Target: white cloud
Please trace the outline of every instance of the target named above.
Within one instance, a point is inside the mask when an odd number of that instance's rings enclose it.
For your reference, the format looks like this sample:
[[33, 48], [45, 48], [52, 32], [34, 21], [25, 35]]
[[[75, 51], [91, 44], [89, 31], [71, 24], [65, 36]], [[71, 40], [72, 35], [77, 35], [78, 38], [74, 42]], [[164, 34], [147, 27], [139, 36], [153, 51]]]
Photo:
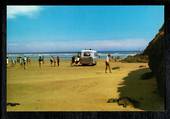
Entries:
[[146, 48], [148, 44], [149, 40], [148, 42], [146, 39], [124, 39], [120, 40], [100, 40], [82, 41], [78, 40], [80, 41], [72, 40], [74, 41], [38, 41], [40, 42], [35, 41], [27, 42], [28, 43], [22, 42], [16, 44], [18, 45], [10, 43], [8, 45], [7, 43], [8, 51], [17, 51], [15, 52], [27, 51], [29, 52], [33, 51], [37, 52], [42, 51], [42, 52], [47, 51], [45, 52], [52, 51], [70, 51], [79, 50], [87, 48], [90, 48], [98, 50], [134, 50], [142, 50]]
[[145, 48], [146, 47], [148, 43], [146, 39], [123, 39], [119, 40], [106, 40], [98, 41], [94, 41], [90, 42], [92, 41], [88, 41], [84, 44], [86, 44], [85, 46], [89, 47], [87, 46], [93, 47], [97, 49], [99, 48], [106, 49], [119, 49], [117, 50], [122, 49], [122, 50], [129, 49], [136, 49], [136, 50]]
[[142, 50], [148, 45], [148, 41], [145, 39], [120, 39], [122, 40], [118, 39], [120, 40], [98, 40], [86, 41], [82, 42], [82, 41], [77, 42], [73, 41], [69, 43], [68, 42], [65, 44], [69, 44], [65, 47], [69, 47], [70, 44], [72, 44], [72, 47], [81, 49], [82, 48], [90, 48], [100, 50]]
[[41, 10], [41, 7], [39, 6], [7, 6], [7, 18], [11, 18], [9, 19], [15, 18], [19, 15], [25, 16], [32, 17]]

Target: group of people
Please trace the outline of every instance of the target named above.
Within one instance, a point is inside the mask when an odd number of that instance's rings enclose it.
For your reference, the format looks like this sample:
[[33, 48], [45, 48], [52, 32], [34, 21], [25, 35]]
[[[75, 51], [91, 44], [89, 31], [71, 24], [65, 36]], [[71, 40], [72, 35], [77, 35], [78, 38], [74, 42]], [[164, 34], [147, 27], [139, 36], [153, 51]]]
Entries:
[[[56, 67], [56, 63], [57, 63], [57, 67], [58, 65], [59, 67], [60, 59], [58, 55], [56, 58], [53, 56], [51, 56], [50, 59], [51, 68], [52, 66]], [[40, 69], [43, 63], [44, 64], [45, 63], [44, 56], [39, 56], [39, 60], [38, 58], [39, 64]]]
[[52, 56], [50, 58], [51, 68], [53, 64], [54, 67], [56, 67], [56, 62], [58, 67], [59, 67], [60, 59], [58, 55], [56, 58]]
[[[11, 66], [15, 66], [17, 63], [21, 65], [21, 67], [22, 65], [24, 69], [26, 69], [26, 65], [31, 64], [31, 58], [29, 57], [25, 57], [27, 56], [22, 57], [18, 56], [20, 57], [14, 58], [13, 57], [10, 59], [11, 63]], [[58, 55], [56, 58], [52, 56], [50, 58], [51, 67], [53, 65], [55, 67], [56, 67], [56, 63], [57, 63], [57, 67], [58, 65], [59, 67], [60, 59]], [[42, 64], [44, 64], [45, 63], [44, 56], [39, 56], [38, 63], [39, 61], [39, 66], [41, 69]], [[6, 60], [6, 64], [9, 65], [9, 58], [7, 56]]]
[[80, 61], [80, 56], [79, 55], [77, 56], [72, 56], [71, 65], [72, 67], [73, 65], [74, 64], [78, 64]]
[[[25, 57], [17, 57], [16, 60], [13, 58], [12, 57], [11, 61], [13, 67], [16, 63], [18, 63], [26, 69], [26, 64], [31, 64], [31, 58], [29, 57], [23, 56]], [[111, 55], [111, 54], [108, 54], [105, 61], [105, 72], [106, 74], [108, 69], [111, 74], [110, 62], [112, 58]], [[56, 58], [53, 56], [51, 56], [50, 59], [51, 68], [52, 66], [56, 67], [56, 63], [58, 67], [60, 64], [60, 59], [58, 55]], [[71, 66], [73, 66], [73, 64], [78, 64], [80, 61], [80, 57], [78, 56], [73, 56], [71, 62]], [[43, 63], [44, 65], [44, 56], [39, 56], [39, 60], [38, 58], [39, 64], [40, 69]], [[7, 56], [7, 65], [9, 64], [9, 60]]]
[[[25, 70], [26, 68], [26, 64], [31, 64], [31, 58], [29, 57], [23, 56], [25, 57], [18, 57], [15, 59], [16, 58], [11, 58], [11, 66], [15, 66], [17, 63], [24, 67]], [[6, 60], [8, 61], [6, 62], [8, 66], [9, 62], [8, 56]]]

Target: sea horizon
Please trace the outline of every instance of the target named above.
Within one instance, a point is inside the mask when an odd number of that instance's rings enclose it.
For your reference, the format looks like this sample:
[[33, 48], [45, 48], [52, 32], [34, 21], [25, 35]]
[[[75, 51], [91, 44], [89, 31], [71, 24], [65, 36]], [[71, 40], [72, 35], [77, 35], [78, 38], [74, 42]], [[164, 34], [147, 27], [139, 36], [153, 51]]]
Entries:
[[[67, 51], [69, 52], [63, 51], [64, 52], [59, 51], [61, 52], [25, 52], [7, 53], [7, 57], [9, 57], [9, 59], [15, 59], [17, 57], [21, 57], [25, 56], [29, 57], [33, 59], [38, 59], [39, 56], [44, 56], [44, 58], [49, 59], [51, 55], [52, 56], [56, 57], [58, 56], [62, 59], [67, 60], [72, 58], [70, 57], [77, 55], [78, 52], [81, 52], [79, 51]], [[118, 57], [122, 58], [122, 59], [127, 57], [128, 56], [133, 56], [137, 54], [141, 53], [141, 51], [136, 51], [137, 50], [133, 51], [97, 51], [98, 55], [100, 59], [105, 59], [105, 58], [109, 52], [111, 55], [111, 56], [115, 57], [119, 56]]]
[[[76, 53], [81, 52], [81, 50], [79, 51], [41, 51], [35, 52], [37, 51], [23, 52], [7, 52], [7, 54], [42, 54], [47, 53], [51, 54], [58, 53]], [[128, 52], [126, 53], [131, 52], [143, 52], [140, 50], [98, 50], [100, 51], [95, 50], [99, 53], [107, 53], [118, 52], [125, 53]], [[93, 48], [92, 50], [94, 50]]]

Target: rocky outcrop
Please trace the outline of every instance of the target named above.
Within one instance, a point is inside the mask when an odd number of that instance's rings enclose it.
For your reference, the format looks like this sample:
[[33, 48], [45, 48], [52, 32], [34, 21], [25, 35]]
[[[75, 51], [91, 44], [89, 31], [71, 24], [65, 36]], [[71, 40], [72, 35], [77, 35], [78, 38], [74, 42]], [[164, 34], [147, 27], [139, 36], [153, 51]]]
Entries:
[[148, 55], [149, 61], [148, 63], [150, 68], [155, 76], [156, 76], [158, 90], [161, 96], [164, 96], [165, 94], [165, 45], [164, 24], [156, 35], [155, 37], [149, 44], [144, 51], [143, 55]]
[[121, 60], [121, 62], [135, 63], [148, 63], [148, 56], [143, 54], [137, 54], [133, 56], [129, 56]]

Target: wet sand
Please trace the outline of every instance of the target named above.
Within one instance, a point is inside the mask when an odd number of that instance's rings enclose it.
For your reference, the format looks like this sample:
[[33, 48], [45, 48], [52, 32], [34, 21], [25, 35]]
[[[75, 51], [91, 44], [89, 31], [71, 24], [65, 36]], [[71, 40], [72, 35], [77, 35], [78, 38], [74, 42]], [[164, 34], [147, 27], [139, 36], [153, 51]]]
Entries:
[[[24, 69], [23, 67], [18, 64], [14, 67], [9, 64], [7, 68], [7, 102], [19, 103], [21, 105], [11, 106], [7, 106], [7, 111], [132, 111], [155, 110], [163, 110], [164, 106], [163, 103], [163, 99], [155, 93], [156, 87], [156, 82], [154, 78], [147, 80], [140, 80], [140, 76], [144, 73], [149, 71], [147, 63], [129, 63], [111, 62], [111, 67], [121, 67], [118, 69], [112, 70], [112, 73], [104, 73], [105, 65], [104, 61], [100, 60], [96, 66], [70, 66], [70, 61], [61, 61], [60, 66], [51, 67], [49, 61], [45, 61], [45, 63], [40, 69], [38, 63], [39, 62], [33, 62]], [[108, 98], [118, 98], [121, 96], [130, 96], [137, 100], [141, 102], [141, 106], [137, 108], [131, 107], [129, 106], [125, 108], [120, 106], [116, 103], [107, 103]], [[138, 67], [141, 65], [145, 67]], [[128, 74], [132, 73], [132, 75]]]

